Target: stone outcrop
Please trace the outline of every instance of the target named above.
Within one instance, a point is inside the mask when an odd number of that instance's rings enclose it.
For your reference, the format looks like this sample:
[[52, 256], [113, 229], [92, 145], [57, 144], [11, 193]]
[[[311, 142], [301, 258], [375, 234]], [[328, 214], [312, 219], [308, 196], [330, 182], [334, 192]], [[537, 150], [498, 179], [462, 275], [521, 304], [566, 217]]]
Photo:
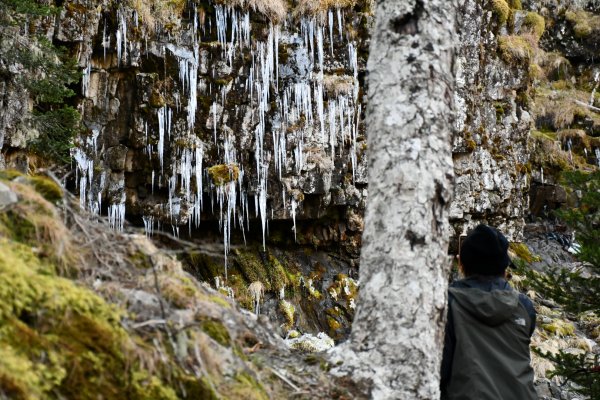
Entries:
[[480, 223], [486, 223], [496, 226], [512, 240], [520, 240], [528, 205], [527, 194], [529, 183], [526, 168], [529, 158], [527, 143], [532, 122], [530, 107], [526, 102], [531, 83], [527, 68], [523, 63], [511, 63], [504, 59], [499, 48], [501, 41], [522, 33], [514, 27], [511, 33], [506, 25], [507, 16], [495, 8], [493, 2], [485, 2], [468, 0], [461, 3], [460, 24], [461, 47], [456, 62], [457, 92], [455, 98], [458, 110], [456, 122], [458, 133], [454, 139], [455, 195], [451, 208], [450, 217], [453, 224], [455, 237]]

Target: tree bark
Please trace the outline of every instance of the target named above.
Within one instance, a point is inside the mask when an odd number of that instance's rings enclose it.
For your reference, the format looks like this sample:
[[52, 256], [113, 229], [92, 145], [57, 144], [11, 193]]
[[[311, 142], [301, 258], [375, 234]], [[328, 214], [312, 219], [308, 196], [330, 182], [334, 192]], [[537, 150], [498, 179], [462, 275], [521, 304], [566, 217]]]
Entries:
[[448, 242], [448, 207], [452, 194], [453, 168], [450, 143], [453, 131], [453, 59], [455, 50], [457, 3], [453, 0], [379, 0], [377, 6], [369, 60], [367, 125], [369, 161], [369, 198], [367, 204], [360, 269], [360, 289], [357, 311], [349, 341], [335, 350], [333, 359], [343, 361], [333, 373], [350, 375], [354, 380], [366, 382], [371, 399], [439, 399], [439, 374], [443, 344], [447, 283], [450, 262], [447, 254]]

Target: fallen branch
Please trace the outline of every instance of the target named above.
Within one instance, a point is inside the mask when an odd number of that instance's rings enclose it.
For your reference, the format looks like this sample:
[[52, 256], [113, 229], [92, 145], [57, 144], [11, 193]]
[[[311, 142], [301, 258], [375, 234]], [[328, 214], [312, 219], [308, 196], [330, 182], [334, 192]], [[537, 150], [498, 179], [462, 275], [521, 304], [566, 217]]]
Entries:
[[298, 387], [294, 384], [287, 378], [282, 374], [274, 369], [270, 367], [269, 368], [274, 375], [275, 375], [297, 392], [300, 392], [300, 388]]
[[600, 108], [596, 107], [579, 100], [574, 100], [575, 103], [579, 105], [583, 106], [593, 111], [600, 113]]

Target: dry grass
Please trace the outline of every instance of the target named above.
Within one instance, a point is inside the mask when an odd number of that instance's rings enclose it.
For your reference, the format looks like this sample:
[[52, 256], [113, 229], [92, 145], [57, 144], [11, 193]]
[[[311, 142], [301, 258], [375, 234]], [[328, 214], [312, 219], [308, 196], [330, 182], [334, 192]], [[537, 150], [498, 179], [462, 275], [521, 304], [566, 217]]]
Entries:
[[333, 96], [337, 96], [341, 94], [350, 94], [354, 89], [354, 77], [347, 75], [325, 75], [323, 78], [323, 86], [328, 95]]
[[137, 12], [143, 26], [151, 32], [155, 32], [159, 27], [166, 28], [172, 28], [180, 25], [181, 15], [185, 8], [186, 4], [186, 0], [172, 0], [168, 1], [156, 0], [130, 0], [130, 6]]
[[570, 77], [572, 73], [572, 67], [570, 63], [562, 54], [558, 53], [545, 53], [543, 58], [539, 62], [540, 66], [544, 68], [547, 78], [553, 80], [561, 80], [566, 79]]
[[538, 52], [537, 39], [533, 34], [524, 34], [522, 35], [515, 35], [501, 36], [498, 40], [499, 51], [502, 59], [510, 65], [529, 64], [536, 58]]
[[320, 15], [326, 12], [330, 9], [335, 8], [343, 8], [354, 7], [358, 1], [354, 0], [299, 0], [297, 6], [294, 11], [295, 15]]
[[288, 3], [283, 0], [219, 0], [220, 3], [237, 7], [248, 10], [252, 10], [264, 15], [274, 22], [280, 22], [284, 20], [288, 12]]
[[570, 128], [577, 117], [590, 119], [596, 125], [600, 125], [600, 114], [576, 102], [577, 101], [585, 103], [589, 103], [589, 93], [585, 91], [574, 89], [564, 89], [562, 90], [540, 90], [535, 100], [534, 113], [537, 117], [545, 119], [554, 130], [566, 129]]

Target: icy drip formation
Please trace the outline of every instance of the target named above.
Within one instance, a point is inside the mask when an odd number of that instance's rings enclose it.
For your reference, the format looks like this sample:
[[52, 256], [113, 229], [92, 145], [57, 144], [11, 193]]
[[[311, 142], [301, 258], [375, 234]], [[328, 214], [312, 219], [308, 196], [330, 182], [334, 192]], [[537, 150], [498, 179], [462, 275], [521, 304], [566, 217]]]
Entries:
[[187, 109], [187, 124], [190, 133], [193, 133], [196, 115], [197, 104], [198, 72], [199, 48], [199, 44], [195, 42], [193, 52], [189, 54], [184, 53], [179, 60], [179, 77], [181, 82], [183, 95], [187, 94], [188, 103], [186, 107]]
[[600, 168], [600, 150], [599, 148], [595, 148], [595, 154], [597, 163], [599, 168]]
[[[256, 217], [260, 219], [265, 249], [269, 215], [274, 212], [268, 209], [268, 186], [278, 182], [269, 181], [269, 173], [274, 172], [281, 182], [281, 196], [285, 212], [292, 216], [296, 237], [296, 219], [302, 202], [295, 192], [286, 192], [284, 180], [291, 175], [303, 175], [316, 148], [333, 159], [347, 155], [354, 179], [357, 163], [357, 140], [361, 109], [359, 102], [358, 60], [356, 44], [350, 41], [344, 43], [344, 12], [340, 9], [329, 10], [322, 15], [302, 18], [298, 27], [269, 24], [264, 40], [251, 40], [250, 12], [219, 4], [214, 5], [214, 17], [199, 21], [196, 6], [190, 3], [193, 17], [178, 43], [154, 43], [166, 59], [174, 56], [178, 64], [179, 78], [164, 96], [175, 100], [156, 109], [156, 114], [143, 121], [144, 151], [152, 162], [151, 193], [167, 189], [167, 201], [159, 207], [170, 219], [174, 235], [179, 235], [179, 225], [199, 226], [203, 209], [203, 196], [209, 196], [213, 212], [218, 212], [223, 236], [226, 269], [232, 228], [241, 229], [243, 236], [250, 227], [248, 192], [254, 195]], [[253, 115], [255, 173], [244, 183], [245, 172], [241, 163], [248, 155], [236, 155], [236, 137], [220, 127], [224, 120], [238, 117], [237, 110], [229, 114], [226, 109], [229, 86], [199, 77], [201, 62], [201, 37], [215, 34], [220, 51], [208, 51], [210, 63], [224, 62], [228, 67], [239, 69], [238, 57], [246, 60], [237, 74], [246, 75], [244, 79], [235, 78], [233, 85], [242, 84], [247, 103], [255, 110]], [[94, 165], [91, 157], [81, 150], [75, 154], [82, 207], [101, 211], [100, 196], [106, 187], [92, 191]], [[308, 57], [307, 73], [282, 79], [280, 73], [280, 42], [283, 36]], [[115, 39], [118, 64], [122, 66], [128, 63], [128, 45], [133, 49], [133, 43], [128, 43], [128, 30], [137, 25], [137, 14], [122, 6], [117, 11]], [[211, 97], [203, 116], [208, 118], [207, 127], [212, 130], [212, 143], [202, 142], [195, 134], [199, 95]], [[126, 201], [122, 184], [122, 196], [114, 195], [108, 210], [111, 226], [122, 230]], [[222, 164], [230, 167], [230, 180], [226, 182], [209, 182], [205, 158], [209, 153], [213, 165]], [[350, 75], [325, 75], [326, 63], [340, 55]], [[142, 217], [148, 236], [166, 220], [151, 213]], [[91, 67], [88, 62], [82, 85], [84, 96], [88, 95]], [[110, 50], [111, 38], [104, 21], [102, 47]], [[88, 154], [96, 149], [96, 143], [84, 146]], [[304, 154], [309, 147], [312, 153]]]
[[118, 27], [116, 33], [117, 59], [118, 65], [120, 65], [122, 58], [127, 59], [127, 22], [125, 16], [125, 12], [121, 6], [117, 11], [117, 15]]
[[590, 97], [589, 105], [592, 106], [594, 106], [595, 97], [596, 91], [600, 82], [600, 71], [596, 71], [594, 75], [594, 81], [595, 83], [592, 91]]
[[89, 88], [91, 73], [91, 64], [88, 60], [88, 62], [82, 73], [82, 94], [87, 97]]
[[123, 197], [122, 202], [115, 204], [111, 204], [108, 208], [108, 215], [109, 223], [110, 227], [116, 230], [121, 231], [123, 230], [125, 218], [125, 200]]

